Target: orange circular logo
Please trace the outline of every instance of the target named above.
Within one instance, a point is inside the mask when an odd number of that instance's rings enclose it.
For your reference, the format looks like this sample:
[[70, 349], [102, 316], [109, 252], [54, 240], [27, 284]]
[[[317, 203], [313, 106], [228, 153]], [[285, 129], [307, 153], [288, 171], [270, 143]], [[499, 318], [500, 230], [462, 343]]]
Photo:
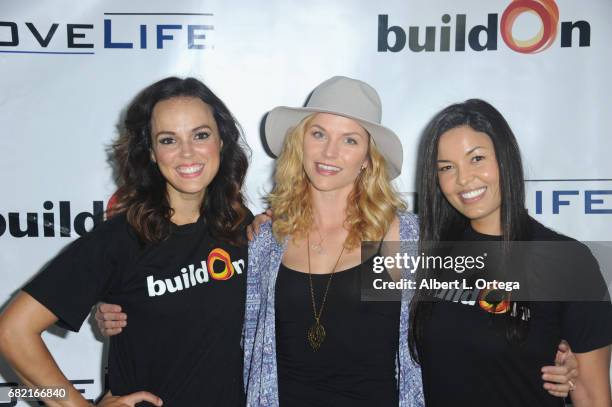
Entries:
[[[210, 275], [212, 279], [217, 280], [226, 280], [232, 277], [234, 273], [234, 268], [231, 262], [230, 256], [224, 249], [216, 248], [210, 252], [207, 261], [207, 267]], [[214, 264], [218, 261], [222, 262], [224, 266], [223, 270], [216, 272], [214, 269]]]
[[510, 305], [509, 295], [506, 294], [499, 290], [483, 289], [480, 293], [478, 299], [478, 303], [481, 308], [487, 312], [495, 314], [500, 314], [508, 312]]
[[[514, 51], [522, 53], [535, 53], [540, 52], [548, 48], [556, 38], [559, 18], [559, 10], [554, 0], [513, 0], [502, 15], [500, 26], [501, 35], [506, 44]], [[519, 40], [515, 39], [512, 32], [515, 21], [522, 13], [531, 13], [537, 15], [541, 21], [541, 27], [538, 33], [531, 38], [524, 40]]]

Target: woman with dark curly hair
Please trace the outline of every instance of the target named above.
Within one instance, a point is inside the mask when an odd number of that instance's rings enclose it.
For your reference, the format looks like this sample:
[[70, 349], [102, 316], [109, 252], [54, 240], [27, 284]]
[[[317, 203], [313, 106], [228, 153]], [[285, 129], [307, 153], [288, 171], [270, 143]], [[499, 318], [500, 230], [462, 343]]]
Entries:
[[113, 148], [119, 171], [119, 185], [112, 217], [90, 233], [77, 240], [58, 256], [20, 292], [0, 317], [0, 350], [26, 384], [38, 387], [60, 386], [68, 389], [68, 400], [44, 400], [50, 406], [84, 406], [89, 404], [60, 371], [41, 338], [41, 332], [55, 323], [77, 332], [93, 305], [100, 300], [121, 304], [130, 317], [130, 329], [112, 339], [109, 356], [109, 392], [99, 405], [108, 406], [130, 406], [142, 401], [158, 405], [184, 406], [205, 405], [239, 406], [244, 404], [240, 340], [244, 313], [246, 261], [247, 257], [245, 227], [252, 217], [240, 193], [248, 163], [238, 125], [222, 101], [197, 79], [166, 78], [144, 89], [132, 102], [125, 117], [124, 130]]

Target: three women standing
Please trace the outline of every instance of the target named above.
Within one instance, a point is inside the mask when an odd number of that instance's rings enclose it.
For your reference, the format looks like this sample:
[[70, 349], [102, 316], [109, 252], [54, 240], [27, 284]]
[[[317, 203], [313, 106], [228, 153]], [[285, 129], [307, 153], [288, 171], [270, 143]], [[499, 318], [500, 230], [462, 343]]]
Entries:
[[[382, 108], [377, 93], [366, 83], [338, 76], [319, 85], [304, 109], [279, 108], [270, 113], [266, 125], [267, 144], [279, 155], [275, 187], [269, 200], [276, 217], [250, 245], [244, 339], [244, 376], [248, 405], [349, 405], [406, 406], [423, 404], [420, 370], [410, 357], [408, 343], [408, 292], [399, 303], [361, 302], [362, 268], [371, 271], [372, 258], [362, 259], [361, 241], [417, 241], [418, 225], [389, 182], [401, 172], [403, 153], [398, 137], [380, 124]], [[102, 248], [101, 271], [92, 274], [97, 283], [82, 303], [98, 298], [121, 304], [130, 317], [130, 327], [111, 344], [111, 392], [122, 395], [139, 386], [156, 392], [175, 405], [240, 405], [241, 401], [239, 338], [246, 260], [241, 243], [248, 214], [239, 192], [247, 162], [238, 150], [238, 132], [232, 133], [231, 116], [220, 109], [205, 109], [217, 103], [204, 98], [202, 107], [192, 93], [163, 93], [158, 99], [145, 91], [147, 103], [133, 105], [135, 109], [140, 138], [126, 158], [125, 177], [133, 188], [122, 189], [118, 215], [90, 236], [102, 236], [107, 228], [112, 231], [111, 250], [104, 244], [90, 244]], [[49, 302], [48, 323], [64, 318], [62, 306]], [[159, 171], [138, 176], [132, 165], [152, 165]], [[124, 262], [105, 257], [106, 251], [127, 250]], [[127, 231], [125, 240], [111, 226], [122, 222]], [[56, 271], [38, 279], [46, 283], [62, 272]], [[210, 382], [213, 376], [215, 388], [203, 393], [202, 385]], [[190, 392], [180, 393], [177, 386], [187, 383]], [[150, 188], [153, 179], [166, 189]], [[87, 262], [66, 269], [88, 268]], [[159, 360], [149, 360], [156, 351], [161, 355]], [[387, 281], [400, 277], [385, 273]], [[226, 379], [219, 390], [219, 374]], [[154, 272], [161, 263], [166, 271]], [[98, 259], [87, 251], [87, 260]], [[12, 341], [6, 349], [18, 346]]]

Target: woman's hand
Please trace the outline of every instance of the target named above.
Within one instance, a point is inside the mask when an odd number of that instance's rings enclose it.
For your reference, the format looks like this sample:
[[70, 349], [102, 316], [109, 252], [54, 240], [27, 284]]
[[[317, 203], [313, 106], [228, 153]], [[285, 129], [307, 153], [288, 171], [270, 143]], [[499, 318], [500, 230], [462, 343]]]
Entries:
[[163, 402], [160, 398], [153, 394], [145, 391], [141, 391], [122, 396], [113, 396], [110, 391], [105, 395], [103, 399], [96, 405], [99, 407], [134, 407], [138, 403], [146, 401], [155, 405], [156, 406], [162, 406]]
[[100, 331], [103, 336], [112, 336], [121, 333], [123, 328], [127, 325], [127, 314], [122, 312], [120, 306], [115, 304], [99, 303], [96, 309], [95, 318]]
[[578, 362], [568, 343], [564, 340], [559, 343], [555, 359], [555, 366], [546, 366], [542, 368], [542, 378], [545, 382], [543, 386], [551, 395], [564, 398], [568, 396], [569, 392], [575, 388], [575, 380], [578, 376]]
[[256, 216], [251, 224], [247, 228], [247, 237], [249, 241], [252, 241], [259, 232], [260, 226], [264, 223], [272, 219], [272, 212], [269, 208], [266, 211]]

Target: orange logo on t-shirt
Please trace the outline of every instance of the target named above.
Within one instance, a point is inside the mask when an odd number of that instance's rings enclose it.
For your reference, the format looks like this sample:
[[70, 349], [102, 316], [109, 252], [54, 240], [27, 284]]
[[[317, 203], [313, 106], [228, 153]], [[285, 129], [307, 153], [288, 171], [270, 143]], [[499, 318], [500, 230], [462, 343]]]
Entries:
[[500, 290], [492, 289], [482, 289], [479, 295], [478, 303], [481, 308], [489, 313], [498, 314], [506, 313], [509, 309], [510, 305], [510, 299], [508, 294]]
[[[210, 275], [212, 279], [217, 280], [226, 280], [232, 277], [234, 273], [234, 268], [231, 261], [230, 256], [226, 251], [220, 248], [216, 248], [210, 252], [207, 261], [207, 267]], [[218, 272], [215, 271], [214, 266], [217, 261], [224, 263], [224, 268], [222, 271]]]

